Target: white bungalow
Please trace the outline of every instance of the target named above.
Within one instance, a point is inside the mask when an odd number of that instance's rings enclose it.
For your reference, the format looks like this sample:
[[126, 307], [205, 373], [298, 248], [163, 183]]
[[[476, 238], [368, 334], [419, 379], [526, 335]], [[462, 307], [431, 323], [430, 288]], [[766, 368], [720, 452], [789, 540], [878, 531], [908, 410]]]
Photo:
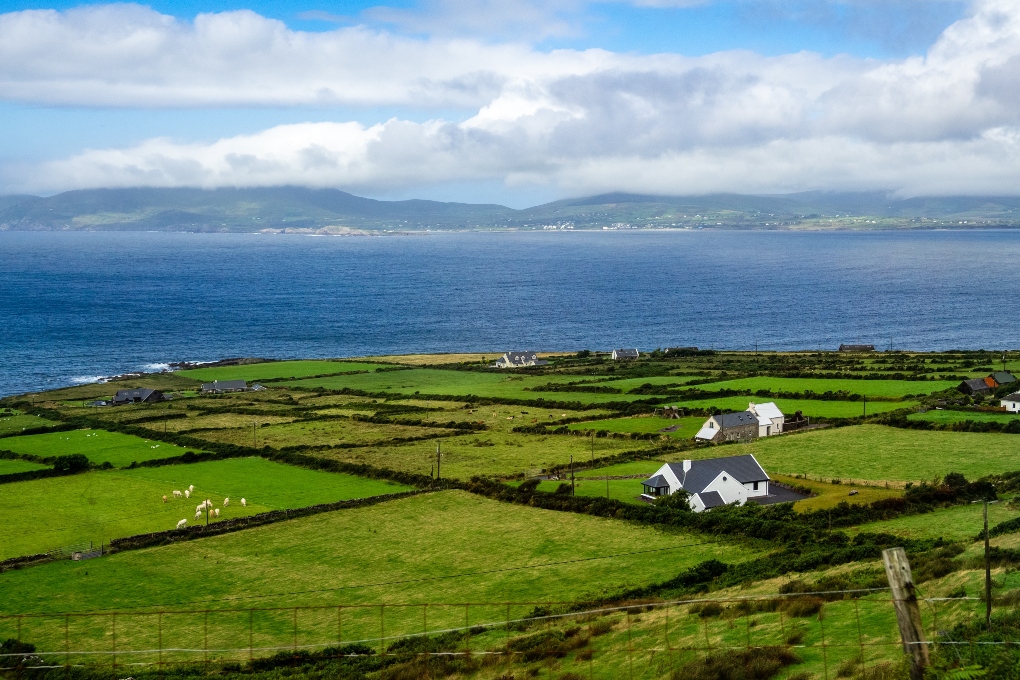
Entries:
[[1008, 411], [1013, 412], [1020, 412], [1020, 392], [1016, 393], [1013, 393], [1005, 397], [1000, 400], [1000, 405]]
[[649, 479], [641, 483], [644, 489], [643, 497], [650, 500], [684, 489], [690, 494], [690, 505], [693, 511], [697, 512], [732, 503], [742, 505], [750, 498], [768, 496], [769, 477], [752, 454], [702, 460], [685, 460], [680, 463], [666, 463]]
[[612, 357], [613, 361], [622, 360], [638, 359], [640, 355], [638, 349], [634, 348], [628, 349], [614, 349], [612, 353]]
[[748, 411], [752, 413], [757, 417], [759, 424], [759, 437], [781, 434], [785, 423], [785, 416], [777, 407], [774, 402], [770, 402], [761, 404], [749, 403]]
[[494, 362], [493, 367], [498, 368], [513, 368], [533, 366], [540, 366], [548, 364], [548, 361], [541, 360], [537, 357], [537, 353], [528, 351], [522, 352], [508, 352]]

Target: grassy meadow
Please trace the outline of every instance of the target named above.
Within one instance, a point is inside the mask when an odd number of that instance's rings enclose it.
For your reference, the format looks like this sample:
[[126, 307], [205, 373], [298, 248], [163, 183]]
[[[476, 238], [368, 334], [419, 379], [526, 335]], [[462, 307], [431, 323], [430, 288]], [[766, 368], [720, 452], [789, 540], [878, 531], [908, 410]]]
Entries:
[[[981, 503], [939, 509], [927, 514], [905, 516], [893, 519], [865, 524], [856, 527], [855, 531], [888, 533], [909, 538], [943, 538], [948, 541], [972, 541], [983, 531], [983, 508]], [[1020, 512], [1010, 508], [1004, 503], [989, 504], [989, 528], [999, 523], [1020, 516]]]
[[[57, 547], [91, 541], [97, 544], [111, 539], [143, 533], [173, 529], [181, 518], [194, 523], [195, 507], [206, 497], [222, 510], [220, 519], [229, 519], [275, 509], [292, 508], [403, 491], [408, 488], [388, 482], [286, 466], [255, 457], [180, 465], [112, 471], [96, 471], [75, 475], [12, 483], [0, 486], [0, 516], [5, 516], [4, 539], [0, 544], [0, 560], [46, 551]], [[191, 499], [173, 497], [172, 491], [185, 489], [192, 484], [196, 487]], [[223, 508], [223, 498], [231, 498], [231, 505]], [[246, 508], [239, 505], [242, 496], [249, 502]], [[167, 504], [161, 501], [163, 494], [169, 498]]]
[[0, 475], [10, 474], [36, 470], [46, 469], [48, 466], [43, 465], [28, 461], [19, 459], [10, 459], [0, 458]]
[[[669, 419], [653, 416], [635, 416], [631, 417], [604, 419], [571, 424], [568, 428], [575, 431], [605, 431], [621, 433], [657, 433], [675, 438], [684, 439], [693, 437], [705, 422], [705, 417], [687, 417], [679, 419]], [[664, 428], [679, 427], [674, 432], [661, 432]]]
[[[25, 429], [52, 426], [59, 423], [36, 416], [26, 414], [0, 415], [0, 435], [6, 435], [20, 432]], [[0, 449], [4, 448], [2, 440], [0, 442]]]
[[958, 381], [918, 381], [871, 379], [866, 380], [813, 378], [791, 378], [764, 376], [757, 376], [710, 383], [698, 387], [704, 390], [720, 390], [727, 389], [756, 391], [761, 390], [768, 390], [780, 392], [800, 392], [811, 391], [818, 393], [846, 391], [851, 394], [859, 394], [871, 397], [899, 398], [908, 395], [930, 394], [934, 392], [942, 391], [958, 386]]
[[43, 457], [83, 454], [94, 464], [108, 462], [116, 468], [126, 467], [132, 463], [178, 456], [183, 455], [188, 449], [155, 440], [150, 441], [135, 436], [95, 429], [88, 429], [10, 437], [0, 440], [2, 447], [15, 453]]
[[[742, 411], [748, 408], [749, 403], [763, 403], [767, 401], [774, 402], [784, 414], [791, 415], [801, 410], [805, 416], [819, 418], [849, 418], [864, 416], [865, 404], [860, 401], [839, 401], [792, 399], [771, 399], [741, 396], [697, 400], [676, 402], [680, 407], [709, 410], [715, 408], [725, 411]], [[866, 407], [868, 416], [915, 406], [917, 402], [867, 402]]]
[[234, 380], [245, 380], [249, 382], [272, 379], [297, 378], [318, 375], [372, 371], [381, 368], [390, 368], [389, 365], [354, 361], [306, 360], [295, 360], [228, 366], [189, 369], [177, 372], [176, 375], [203, 382]]
[[986, 422], [994, 422], [1006, 424], [1020, 419], [1020, 414], [1010, 413], [993, 413], [969, 411], [941, 410], [928, 410], [923, 413], [915, 413], [908, 416], [909, 420], [925, 421], [940, 424], [950, 424], [963, 421]]

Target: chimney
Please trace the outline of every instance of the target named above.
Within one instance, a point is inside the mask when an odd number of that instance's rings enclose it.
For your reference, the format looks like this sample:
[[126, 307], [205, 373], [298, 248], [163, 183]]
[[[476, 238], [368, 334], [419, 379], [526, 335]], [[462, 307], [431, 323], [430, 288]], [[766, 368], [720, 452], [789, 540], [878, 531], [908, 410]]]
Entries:
[[686, 474], [691, 469], [692, 465], [692, 460], [686, 459], [682, 461], [683, 471]]

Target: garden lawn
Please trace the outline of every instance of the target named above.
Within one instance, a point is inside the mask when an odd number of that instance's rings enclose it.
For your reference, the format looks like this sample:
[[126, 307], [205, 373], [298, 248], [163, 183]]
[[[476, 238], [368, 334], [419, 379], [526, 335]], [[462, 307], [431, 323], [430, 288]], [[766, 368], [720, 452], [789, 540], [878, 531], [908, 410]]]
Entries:
[[[681, 407], [709, 410], [714, 407], [726, 411], [745, 411], [751, 402], [761, 403], [767, 401], [773, 401], [783, 413], [789, 416], [800, 410], [805, 416], [825, 418], [845, 418], [858, 417], [864, 414], [865, 403], [858, 401], [837, 401], [790, 399], [771, 399], [741, 396], [678, 402]], [[886, 412], [916, 406], [916, 402], [867, 402], [866, 407], [868, 416]]]
[[757, 391], [762, 390], [769, 390], [781, 392], [800, 392], [811, 391], [818, 393], [845, 391], [854, 394], [881, 397], [901, 397], [906, 395], [927, 394], [952, 388], [960, 383], [953, 381], [916, 381], [876, 379], [872, 380], [805, 378], [790, 378], [759, 376], [698, 385], [701, 390], [719, 390], [728, 389]]
[[18, 453], [46, 458], [74, 454], [83, 454], [94, 464], [110, 463], [115, 467], [125, 467], [135, 462], [174, 457], [182, 455], [188, 450], [165, 442], [145, 440], [136, 436], [102, 430], [88, 429], [12, 437], [0, 439], [0, 447]]
[[768, 473], [802, 474], [807, 473], [814, 477], [882, 481], [921, 481], [944, 475], [949, 472], [958, 472], [973, 480], [988, 474], [1018, 470], [1020, 465], [1017, 455], [1020, 445], [1015, 435], [1001, 434], [911, 430], [875, 425], [860, 425], [851, 427], [825, 429], [758, 439], [749, 444], [728, 445], [721, 449], [699, 449], [685, 454], [706, 457], [753, 453]]
[[[54, 426], [60, 423], [36, 416], [24, 414], [0, 416], [0, 435], [5, 435], [20, 432], [25, 429]], [[5, 448], [0, 440], [0, 449]]]
[[190, 369], [179, 371], [177, 375], [205, 382], [220, 380], [245, 380], [249, 382], [268, 379], [297, 378], [316, 375], [347, 373], [362, 371], [373, 371], [379, 368], [392, 368], [385, 364], [358, 362], [315, 360], [295, 360], [242, 365]]
[[[221, 520], [277, 509], [303, 507], [316, 504], [404, 491], [408, 488], [386, 482], [283, 465], [258, 458], [246, 458], [118, 471], [96, 471], [83, 474], [0, 485], [0, 516], [4, 517], [3, 539], [0, 543], [0, 560], [87, 541], [97, 544], [124, 536], [173, 529], [180, 518], [194, 523], [195, 506], [203, 499], [209, 498], [221, 511]], [[191, 499], [174, 499], [171, 491], [184, 489], [192, 484], [196, 487]], [[228, 508], [221, 507], [224, 497], [232, 499]], [[240, 505], [241, 496], [249, 502], [247, 508]], [[169, 498], [167, 504], [161, 501], [163, 494]], [[38, 521], [44, 510], [45, 522]]]
[[[345, 448], [309, 452], [313, 455], [346, 462], [361, 463], [384, 468], [428, 475], [435, 469], [437, 444], [441, 447], [441, 477], [468, 480], [473, 476], [498, 477], [522, 474], [533, 476], [555, 466], [568, 464], [572, 454], [575, 461], [589, 461], [591, 457], [591, 439], [578, 436], [505, 434], [490, 432], [479, 433], [397, 445]], [[631, 451], [649, 449], [649, 442], [597, 438], [594, 457], [598, 458]]]
[[[652, 416], [635, 416], [629, 417], [588, 421], [571, 424], [568, 428], [575, 431], [605, 431], [621, 433], [657, 433], [677, 438], [691, 438], [697, 433], [705, 421], [705, 417], [692, 417], [677, 419], [669, 419]], [[659, 432], [663, 429], [679, 426], [677, 430], [672, 432]]]
[[18, 459], [0, 459], [0, 475], [10, 474], [36, 470], [46, 469], [48, 466], [42, 465], [27, 461]]
[[[950, 541], [974, 541], [983, 530], [983, 511], [982, 504], [969, 504], [938, 509], [930, 513], [906, 516], [857, 526], [854, 531], [874, 533], [888, 533], [909, 538], [943, 538]], [[1020, 516], [1018, 512], [1010, 509], [1003, 503], [989, 504], [989, 528], [1001, 522]]]
[[[55, 612], [166, 607], [172, 611], [311, 605], [325, 608], [297, 612], [298, 645], [379, 637], [381, 617], [386, 636], [464, 625], [465, 606], [401, 607], [413, 603], [523, 603], [509, 611], [512, 616], [526, 616], [538, 602], [564, 602], [600, 598], [626, 589], [666, 580], [705, 560], [716, 559], [732, 564], [760, 556], [748, 546], [680, 532], [669, 532], [610, 519], [502, 503], [458, 491], [445, 491], [354, 509], [327, 513], [220, 536], [118, 554], [84, 563], [60, 562], [0, 574], [0, 613]], [[208, 615], [209, 648], [241, 648], [247, 656], [250, 615], [246, 611]], [[292, 611], [254, 613], [254, 646], [290, 645], [295, 637]], [[201, 648], [204, 614], [163, 614], [163, 646]], [[157, 617], [118, 617], [117, 650], [152, 649], [157, 635]], [[64, 617], [23, 619], [21, 636], [45, 649], [64, 649]], [[75, 617], [70, 646], [109, 645], [109, 618]], [[507, 605], [471, 607], [467, 613], [471, 624], [505, 620]], [[15, 636], [16, 619], [0, 619], [0, 639]], [[337, 605], [361, 605], [391, 603], [385, 610], [344, 608], [338, 621]]]
[[1020, 414], [1008, 413], [992, 413], [946, 410], [931, 410], [924, 413], [915, 413], [908, 416], [908, 420], [917, 420], [930, 422], [938, 424], [950, 424], [963, 421], [986, 422], [996, 422], [1004, 424], [1020, 419]]
[[462, 397], [468, 396], [516, 399], [533, 401], [542, 400], [554, 402], [577, 402], [587, 404], [640, 400], [650, 398], [644, 395], [610, 394], [579, 392], [533, 391], [526, 389], [553, 383], [566, 383], [582, 380], [584, 376], [559, 374], [535, 376], [504, 373], [446, 370], [438, 369], [411, 369], [402, 371], [394, 371], [289, 381], [283, 384], [289, 386], [311, 388], [319, 387], [332, 390], [347, 388], [375, 393], [386, 393], [404, 395], [423, 394]]

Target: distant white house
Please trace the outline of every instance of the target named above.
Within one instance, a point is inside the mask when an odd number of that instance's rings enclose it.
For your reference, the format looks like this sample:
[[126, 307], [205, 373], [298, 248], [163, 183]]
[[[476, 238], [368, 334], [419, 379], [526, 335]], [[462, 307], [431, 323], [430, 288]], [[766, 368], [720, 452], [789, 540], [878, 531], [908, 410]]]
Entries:
[[671, 494], [683, 489], [690, 494], [690, 506], [696, 513], [723, 505], [735, 503], [742, 505], [749, 499], [768, 495], [770, 478], [752, 454], [701, 460], [685, 460], [680, 463], [666, 463], [650, 478], [642, 482], [644, 498], [652, 500], [658, 497]]
[[508, 352], [494, 362], [493, 367], [498, 368], [513, 368], [548, 365], [548, 361], [540, 360], [535, 352], [526, 352]]
[[783, 432], [785, 421], [785, 416], [777, 407], [774, 402], [770, 402], [761, 404], [749, 403], [748, 411], [756, 415], [759, 422], [759, 437], [777, 435]]
[[630, 349], [614, 349], [612, 353], [612, 360], [638, 359], [640, 355], [638, 350], [635, 348]]
[[1005, 397], [1000, 400], [1000, 405], [1010, 412], [1020, 412], [1020, 392], [1016, 393], [1013, 393]]
[[211, 393], [218, 394], [223, 393], [247, 391], [247, 386], [246, 381], [242, 380], [230, 380], [226, 381], [215, 381], [211, 383], [207, 383], [203, 384], [201, 389], [203, 393]]

